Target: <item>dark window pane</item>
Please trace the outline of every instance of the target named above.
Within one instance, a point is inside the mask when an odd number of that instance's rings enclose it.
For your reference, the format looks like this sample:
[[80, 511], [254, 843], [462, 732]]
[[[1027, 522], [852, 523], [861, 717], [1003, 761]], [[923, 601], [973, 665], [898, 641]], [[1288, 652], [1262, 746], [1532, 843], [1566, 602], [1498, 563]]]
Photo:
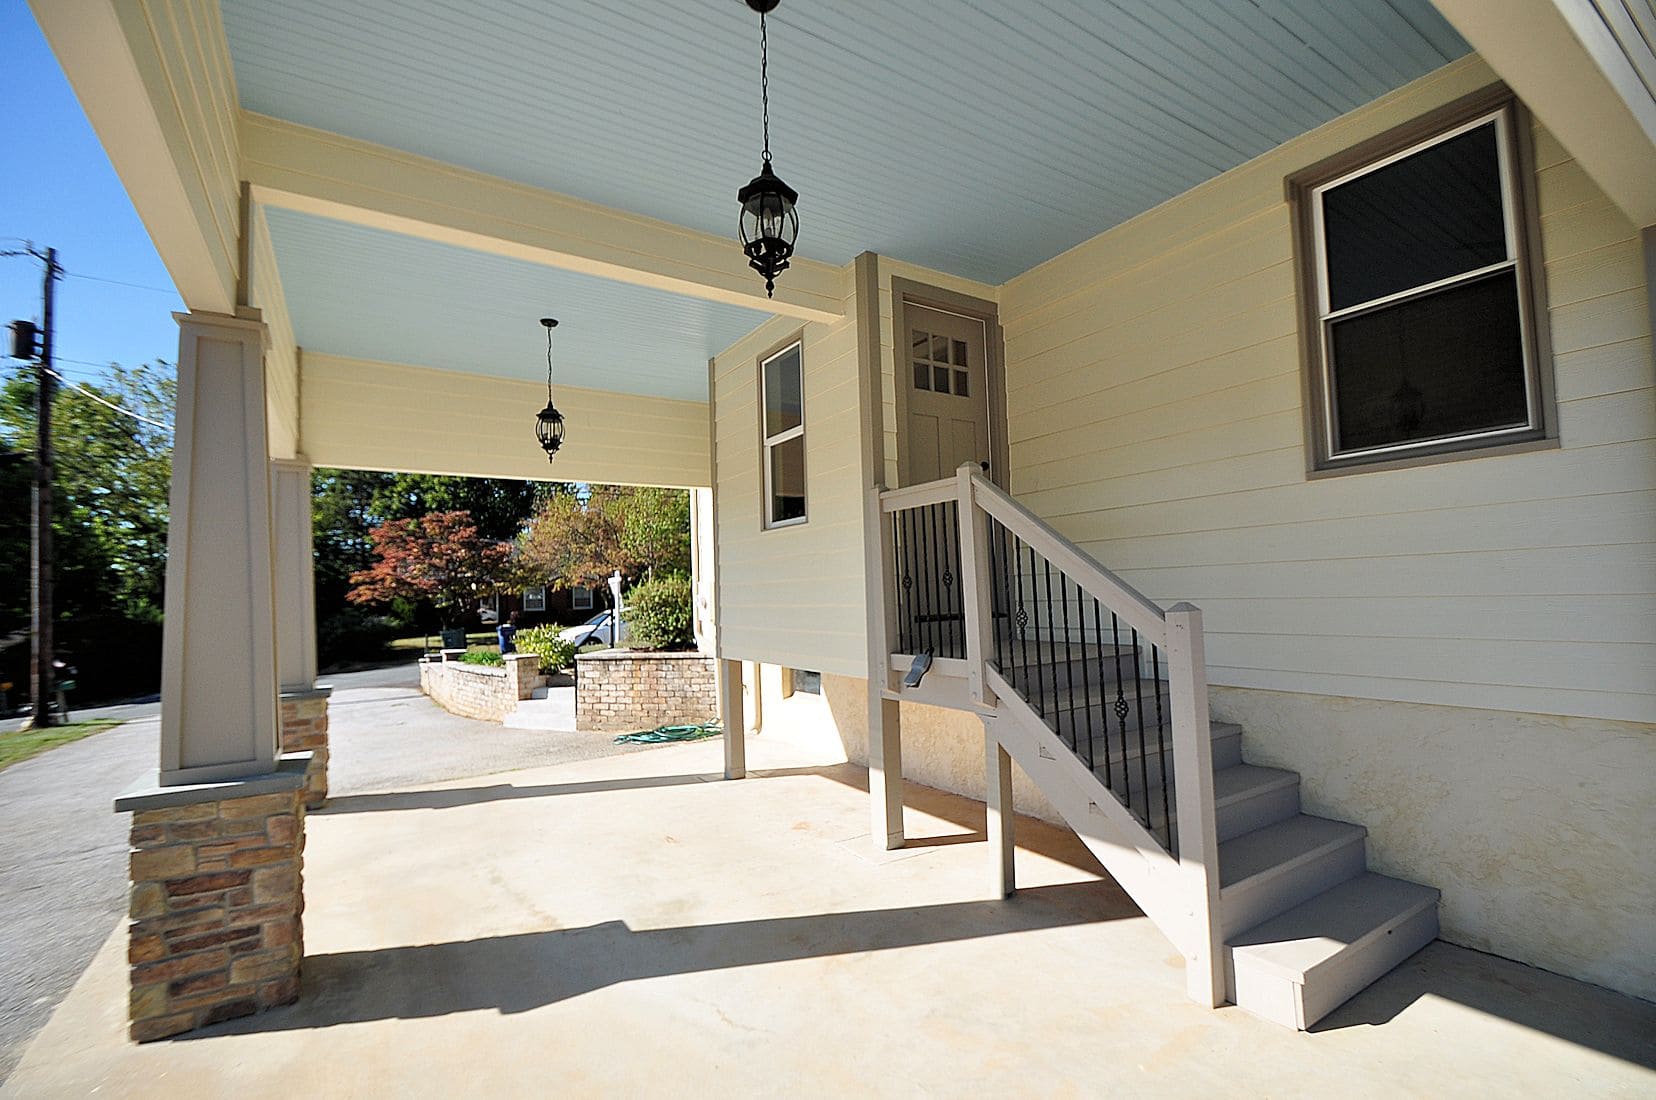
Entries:
[[765, 429], [767, 438], [800, 425], [802, 421], [801, 361], [800, 350], [796, 347], [766, 362], [764, 366], [765, 398]]
[[913, 330], [912, 337], [913, 356], [917, 359], [927, 358], [930, 346], [930, 337], [926, 332], [919, 330]]
[[914, 384], [917, 389], [924, 390], [930, 390], [931, 386], [930, 382], [931, 370], [928, 364], [921, 362], [916, 362], [913, 367], [914, 375]]
[[968, 366], [968, 346], [966, 342], [961, 340], [952, 340], [954, 356], [953, 363], [957, 366]]
[[1507, 253], [1494, 121], [1323, 193], [1323, 208], [1330, 307], [1337, 310], [1506, 260]]
[[934, 366], [934, 388], [938, 393], [948, 394], [951, 388], [950, 371], [946, 366]]
[[770, 447], [771, 479], [770, 517], [773, 523], [799, 518], [805, 516], [804, 436], [800, 436]]
[[954, 380], [955, 384], [954, 391], [955, 395], [963, 397], [969, 397], [969, 387], [968, 372], [964, 370], [958, 370], [954, 372]]
[[933, 334], [930, 358], [935, 362], [948, 364], [949, 358], [949, 342], [947, 337]]
[[1336, 454], [1396, 443], [1444, 437], [1526, 424], [1528, 416], [1516, 276], [1506, 272], [1331, 323], [1331, 340]]

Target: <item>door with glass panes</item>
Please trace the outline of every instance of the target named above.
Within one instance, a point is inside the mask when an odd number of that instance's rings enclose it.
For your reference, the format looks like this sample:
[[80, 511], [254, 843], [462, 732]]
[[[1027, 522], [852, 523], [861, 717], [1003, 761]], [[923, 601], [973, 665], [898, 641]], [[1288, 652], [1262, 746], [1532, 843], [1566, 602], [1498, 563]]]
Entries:
[[906, 448], [908, 460], [907, 483], [917, 484], [949, 476], [963, 463], [972, 462], [988, 472], [991, 453], [985, 326], [982, 320], [909, 304], [904, 311], [908, 329], [906, 368], [903, 373], [907, 401]]

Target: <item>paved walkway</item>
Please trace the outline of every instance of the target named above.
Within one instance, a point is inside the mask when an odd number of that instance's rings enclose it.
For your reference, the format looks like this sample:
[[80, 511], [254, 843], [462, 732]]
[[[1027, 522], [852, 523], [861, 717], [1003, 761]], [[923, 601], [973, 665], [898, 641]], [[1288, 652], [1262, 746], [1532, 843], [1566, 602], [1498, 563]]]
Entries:
[[1186, 1000], [1182, 960], [1066, 830], [1019, 819], [1018, 895], [986, 901], [991, 874], [980, 803], [910, 787], [909, 847], [890, 854], [871, 845], [865, 772], [772, 736], [749, 740], [750, 780], [721, 782], [718, 741], [386, 793], [342, 797], [307, 822], [304, 990], [299, 1004], [142, 1047], [125, 1041], [126, 966], [117, 930], [28, 1052], [0, 1096], [215, 1098], [685, 1095], [754, 1096], [1579, 1097], [1656, 1095], [1656, 1007], [1475, 952], [1436, 942], [1304, 1035], [1262, 1022], [1234, 1008], [1211, 1012]]
[[[158, 707], [149, 704], [149, 715], [0, 771], [0, 1007], [0, 1082], [10, 1073], [28, 1040], [40, 1029], [126, 911], [128, 816], [113, 813], [111, 800], [157, 763], [159, 730]], [[342, 796], [639, 750], [641, 746], [614, 746], [609, 735], [512, 730], [447, 714], [419, 694], [417, 671], [409, 665], [331, 676], [336, 691], [331, 702], [331, 791]]]

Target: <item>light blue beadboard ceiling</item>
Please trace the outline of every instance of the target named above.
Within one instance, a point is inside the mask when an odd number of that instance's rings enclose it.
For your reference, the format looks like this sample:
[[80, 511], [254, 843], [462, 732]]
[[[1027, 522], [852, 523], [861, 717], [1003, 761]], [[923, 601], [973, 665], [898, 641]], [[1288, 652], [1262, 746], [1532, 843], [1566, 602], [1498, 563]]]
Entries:
[[537, 320], [545, 315], [557, 316], [556, 377], [557, 384], [700, 401], [706, 398], [707, 360], [766, 319], [769, 314], [580, 274], [271, 207], [266, 214], [296, 338], [302, 347], [339, 355], [540, 381], [545, 379], [545, 331]]
[[[771, 19], [772, 145], [779, 174], [801, 192], [800, 254], [839, 264], [868, 249], [996, 283], [1467, 52], [1468, 48], [1426, 0], [934, 0], [881, 4], [872, 0], [785, 0]], [[759, 167], [758, 20], [740, 0], [349, 0], [222, 0], [241, 103], [246, 108], [715, 233], [735, 233], [735, 190]]]

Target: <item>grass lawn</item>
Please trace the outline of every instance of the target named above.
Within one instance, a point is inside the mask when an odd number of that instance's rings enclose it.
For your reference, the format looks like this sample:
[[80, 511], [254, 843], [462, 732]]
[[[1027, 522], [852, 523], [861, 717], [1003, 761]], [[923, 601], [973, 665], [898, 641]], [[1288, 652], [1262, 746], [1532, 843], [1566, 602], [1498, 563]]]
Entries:
[[[429, 635], [408, 637], [394, 640], [389, 643], [389, 648], [394, 652], [411, 651], [417, 653], [424, 651], [429, 640], [434, 649], [440, 645], [439, 634], [434, 633]], [[494, 632], [481, 632], [467, 634], [468, 646], [483, 646], [496, 644], [497, 638]]]
[[83, 738], [120, 724], [116, 719], [93, 719], [37, 730], [0, 734], [0, 770], [54, 748]]

